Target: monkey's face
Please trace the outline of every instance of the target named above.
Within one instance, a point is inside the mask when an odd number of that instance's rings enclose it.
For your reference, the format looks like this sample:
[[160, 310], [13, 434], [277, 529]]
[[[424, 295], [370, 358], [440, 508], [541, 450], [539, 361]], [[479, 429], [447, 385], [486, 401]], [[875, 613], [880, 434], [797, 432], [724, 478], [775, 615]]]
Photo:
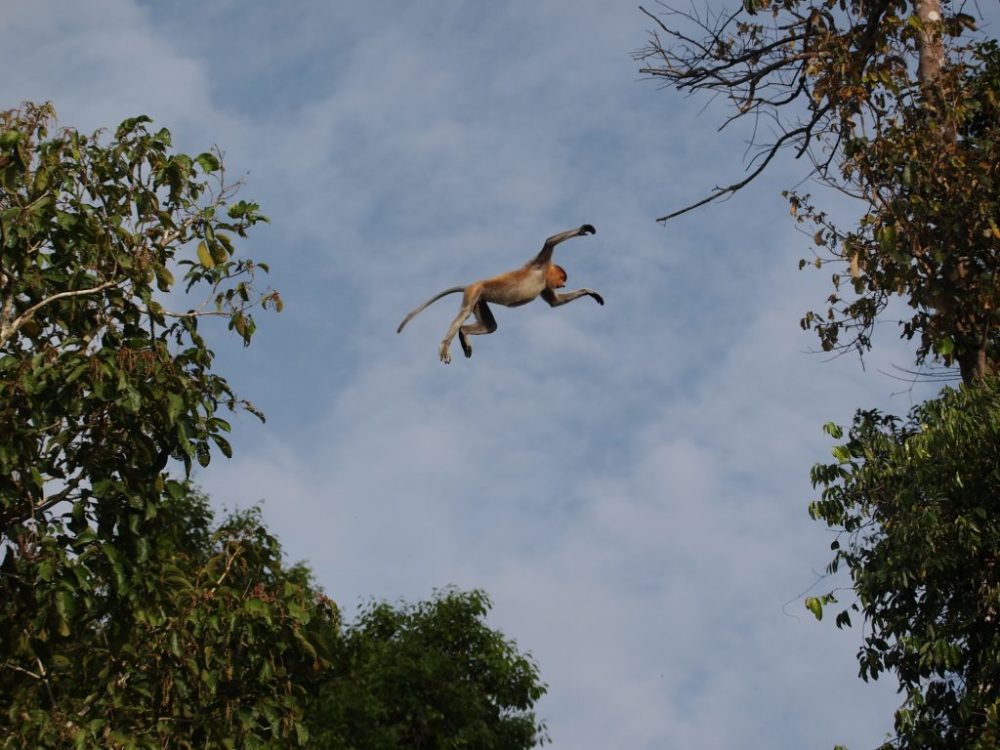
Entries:
[[548, 285], [552, 288], [561, 288], [565, 286], [568, 277], [566, 271], [560, 266], [554, 265], [550, 267], [548, 275]]

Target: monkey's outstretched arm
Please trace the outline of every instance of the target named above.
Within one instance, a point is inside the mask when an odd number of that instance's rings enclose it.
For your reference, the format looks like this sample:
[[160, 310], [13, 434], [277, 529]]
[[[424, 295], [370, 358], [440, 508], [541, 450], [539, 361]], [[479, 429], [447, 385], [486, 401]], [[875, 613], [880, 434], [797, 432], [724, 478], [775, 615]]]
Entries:
[[599, 305], [604, 305], [604, 299], [597, 291], [587, 288], [585, 288], [561, 294], [547, 288], [541, 294], [542, 298], [552, 307], [557, 307], [584, 296], [591, 296]]
[[550, 261], [555, 246], [564, 241], [573, 237], [591, 234], [596, 234], [596, 230], [592, 224], [585, 224], [575, 229], [566, 231], [552, 236], [546, 239], [542, 249], [532, 262], [535, 263], [546, 263]]
[[430, 305], [443, 297], [453, 293], [464, 292], [466, 287], [462, 286], [457, 286], [445, 290], [431, 298], [416, 308], [407, 315], [397, 328], [397, 333], [400, 333], [408, 322], [414, 317]]

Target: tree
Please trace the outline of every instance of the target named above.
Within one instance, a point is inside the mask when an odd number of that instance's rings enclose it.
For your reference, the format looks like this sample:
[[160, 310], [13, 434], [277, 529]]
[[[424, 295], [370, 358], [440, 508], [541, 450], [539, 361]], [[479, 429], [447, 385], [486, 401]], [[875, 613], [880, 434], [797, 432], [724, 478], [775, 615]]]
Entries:
[[[55, 130], [52, 106], [30, 104], [0, 114], [0, 699], [0, 748], [227, 748], [350, 747], [371, 737], [383, 747], [409, 747], [415, 737], [430, 747], [530, 747], [542, 734], [530, 709], [542, 692], [533, 663], [481, 622], [489, 603], [481, 593], [451, 593], [408, 609], [375, 604], [360, 623], [345, 630], [336, 605], [317, 587], [307, 566], [285, 564], [278, 540], [266, 530], [256, 509], [231, 515], [216, 526], [207, 499], [188, 484], [194, 462], [206, 467], [214, 451], [231, 455], [222, 408], [256, 410], [213, 370], [213, 355], [199, 329], [201, 320], [219, 316], [248, 345], [254, 332], [253, 306], [282, 308], [277, 292], [254, 290], [255, 275], [267, 267], [236, 256], [236, 242], [263, 218], [256, 204], [234, 199], [239, 183], [228, 183], [219, 153], [172, 154], [170, 134], [141, 116], [124, 121], [111, 136]], [[351, 714], [344, 706], [367, 706], [369, 714]]]
[[812, 221], [816, 243], [831, 256], [847, 262], [847, 273], [834, 275], [835, 291], [829, 298], [826, 314], [808, 313], [803, 324], [815, 326], [825, 351], [837, 348], [842, 331], [854, 332], [853, 345], [868, 346], [875, 321], [891, 295], [902, 293], [913, 311], [902, 323], [903, 336], [918, 339], [917, 363], [933, 356], [948, 366], [956, 364], [965, 383], [980, 379], [996, 369], [1000, 296], [1000, 202], [1000, 51], [994, 41], [969, 47], [965, 63], [944, 66], [936, 81], [940, 104], [930, 116], [926, 106], [900, 104], [878, 138], [860, 135], [846, 145], [841, 175], [856, 195], [868, 196], [869, 208], [856, 230], [840, 231], [806, 198], [790, 196], [801, 221]]
[[[274, 291], [253, 292], [254, 275], [267, 267], [235, 258], [235, 240], [264, 218], [255, 204], [232, 200], [239, 185], [228, 183], [219, 154], [206, 152], [196, 157], [171, 153], [168, 130], [151, 131], [146, 116], [125, 120], [110, 139], [100, 132], [88, 137], [69, 129], [55, 130], [52, 106], [28, 104], [0, 114], [0, 499], [0, 591], [5, 625], [0, 643], [0, 678], [9, 701], [0, 730], [7, 746], [156, 746], [167, 735], [219, 737], [257, 737], [266, 718], [284, 739], [294, 727], [295, 706], [288, 702], [286, 677], [247, 679], [238, 664], [288, 662], [289, 617], [283, 617], [246, 659], [226, 639], [236, 637], [246, 650], [251, 629], [244, 620], [214, 622], [233, 598], [250, 608], [244, 589], [226, 589], [225, 582], [239, 571], [268, 597], [275, 552], [259, 540], [251, 551], [235, 537], [184, 567], [185, 535], [206, 533], [201, 514], [179, 514], [189, 490], [169, 469], [171, 457], [189, 473], [194, 462], [207, 466], [213, 447], [229, 456], [228, 423], [218, 415], [219, 407], [254, 409], [211, 369], [213, 354], [198, 331], [201, 317], [222, 315], [247, 344], [254, 332], [251, 305], [281, 306]], [[205, 705], [205, 686], [231, 685], [234, 674], [240, 681], [229, 701]], [[271, 607], [290, 609], [302, 592], [287, 592]], [[191, 652], [201, 638], [215, 654]], [[304, 637], [296, 656], [317, 646]], [[151, 645], [165, 652], [149, 662]]]
[[868, 350], [873, 326], [893, 295], [901, 295], [916, 312], [902, 324], [902, 336], [920, 338], [915, 359], [957, 364], [966, 383], [992, 372], [1000, 353], [997, 344], [997, 275], [1000, 250], [1000, 206], [996, 200], [998, 155], [997, 46], [962, 36], [976, 25], [965, 4], [923, 0], [745, 0], [740, 10], [700, 16], [663, 7], [649, 45], [639, 53], [644, 72], [683, 91], [723, 93], [736, 109], [725, 124], [749, 117], [762, 126], [754, 132], [776, 131], [775, 140], [759, 141], [747, 177], [663, 218], [663, 222], [747, 186], [785, 148], [811, 160], [813, 176], [821, 183], [860, 200], [861, 219], [852, 230], [839, 230], [808, 195], [786, 192], [797, 220], [813, 224], [817, 266], [835, 263], [834, 290], [823, 313], [807, 312], [801, 325], [817, 330], [824, 351], [844, 347]]
[[[216, 525], [205, 495], [192, 491], [163, 499], [154, 518], [143, 526], [148, 544], [146, 557], [123, 564], [130, 552], [92, 541], [79, 547], [79, 556], [69, 560], [46, 539], [33, 557], [7, 555], [0, 578], [0, 622], [13, 637], [0, 639], [0, 694], [7, 698], [0, 720], [0, 747], [160, 748], [164, 747], [279, 748], [528, 748], [545, 741], [544, 728], [531, 709], [543, 692], [534, 663], [483, 621], [490, 604], [484, 593], [448, 590], [414, 606], [371, 602], [354, 622], [344, 626], [338, 607], [317, 587], [307, 566], [284, 564], [280, 543], [264, 528], [257, 508], [229, 516]], [[128, 578], [129, 589], [123, 595], [115, 578]]]
[[[247, 344], [254, 332], [251, 304], [281, 306], [276, 292], [254, 293], [252, 281], [261, 264], [235, 258], [235, 240], [264, 219], [255, 203], [230, 202], [239, 184], [228, 184], [219, 155], [206, 152], [195, 158], [171, 152], [168, 130], [148, 131], [149, 117], [123, 121], [109, 142], [65, 129], [49, 136], [55, 120], [51, 105], [29, 105], [0, 114], [0, 428], [0, 531], [8, 540], [26, 532], [25, 522], [40, 520], [60, 502], [71, 503], [77, 532], [93, 521], [102, 532], [117, 526], [126, 507], [157, 499], [168, 480], [166, 465], [172, 456], [190, 469], [194, 461], [207, 466], [213, 445], [228, 456], [228, 423], [217, 415], [219, 406], [253, 408], [237, 397], [225, 379], [211, 371], [213, 355], [198, 331], [200, 317], [223, 316]], [[182, 270], [184, 298], [174, 274]], [[193, 294], [203, 295], [194, 306], [187, 306]], [[178, 312], [166, 307], [176, 302], [185, 308]]]
[[[850, 573], [858, 601], [838, 613], [837, 626], [850, 625], [850, 612], [861, 612], [867, 625], [859, 655], [861, 677], [868, 680], [890, 671], [897, 676], [905, 700], [895, 717], [896, 739], [885, 748], [996, 748], [1000, 739], [1000, 555], [1000, 387], [994, 383], [949, 392], [914, 409], [906, 421], [874, 411], [859, 412], [845, 442], [833, 449], [838, 462], [813, 468], [813, 481], [822, 487], [822, 498], [810, 505], [810, 514], [838, 530], [830, 573], [842, 566]], [[806, 602], [818, 617], [835, 598], [830, 594]], [[830, 425], [831, 435], [840, 439], [841, 431]]]
[[[860, 611], [867, 626], [858, 659], [864, 679], [894, 673], [906, 700], [896, 715], [896, 738], [885, 746], [912, 748], [996, 747], [1000, 698], [996, 560], [1000, 558], [1000, 536], [992, 520], [997, 489], [997, 373], [1000, 357], [1000, 50], [995, 41], [974, 37], [975, 18], [963, 12], [969, 5], [936, 0], [745, 0], [737, 11], [700, 15], [663, 8], [649, 46], [640, 53], [645, 72], [679, 89], [725, 94], [735, 108], [727, 123], [749, 117], [775, 139], [756, 142], [747, 177], [660, 219], [664, 221], [747, 186], [787, 147], [808, 160], [816, 182], [858, 200], [859, 220], [850, 230], [839, 229], [811, 195], [786, 191], [795, 220], [810, 225], [817, 267], [836, 265], [825, 311], [805, 313], [801, 326], [816, 330], [824, 351], [871, 347], [871, 332], [892, 298], [899, 295], [913, 311], [900, 323], [902, 337], [917, 340], [916, 365], [937, 361], [958, 368], [964, 388], [921, 406], [906, 424], [876, 412], [859, 412], [848, 443], [835, 449], [838, 464], [815, 467], [812, 479], [824, 488], [822, 499], [811, 506], [812, 515], [839, 533], [830, 572], [847, 567], [859, 602], [836, 617], [838, 626], [851, 625], [850, 611]], [[831, 593], [805, 601], [818, 618], [836, 596]]]
[[450, 589], [440, 592], [429, 602], [395, 608], [386, 603], [370, 603], [346, 631], [338, 653], [338, 669], [332, 670], [316, 691], [317, 698], [309, 707], [311, 733], [317, 748], [363, 748], [373, 750], [392, 750], [396, 748], [474, 748], [480, 750], [513, 750], [533, 747], [546, 741], [545, 726], [536, 720], [532, 707], [545, 691], [531, 658], [516, 652], [514, 645], [482, 622], [491, 604], [481, 591], [461, 592]]
[[263, 527], [256, 509], [231, 516], [215, 528], [205, 496], [192, 492], [162, 498], [155, 515], [141, 524], [143, 544], [139, 549], [92, 537], [75, 541], [72, 555], [65, 555], [51, 526], [25, 554], [7, 553], [0, 578], [0, 619], [7, 634], [0, 642], [0, 694], [6, 698], [0, 721], [0, 747], [159, 748], [165, 747], [254, 748], [303, 746], [309, 739], [304, 710], [305, 694], [330, 665], [340, 631], [339, 611], [314, 585], [304, 566], [284, 566], [279, 542]]

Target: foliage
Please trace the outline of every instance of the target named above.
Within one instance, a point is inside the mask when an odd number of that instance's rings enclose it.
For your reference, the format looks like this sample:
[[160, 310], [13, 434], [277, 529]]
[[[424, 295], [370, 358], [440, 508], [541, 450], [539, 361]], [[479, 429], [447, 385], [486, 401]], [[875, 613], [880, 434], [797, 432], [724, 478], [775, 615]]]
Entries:
[[466, 748], [508, 750], [532, 747], [545, 742], [544, 724], [537, 722], [531, 708], [545, 691], [532, 660], [516, 652], [514, 645], [482, 622], [491, 604], [483, 593], [445, 590], [429, 602], [395, 608], [386, 603], [371, 603], [347, 630], [339, 654], [341, 670], [334, 670], [318, 690], [318, 697], [309, 710], [311, 731], [317, 748], [363, 748], [367, 750], [387, 750], [395, 748]]
[[862, 209], [856, 228], [840, 230], [808, 194], [786, 193], [798, 221], [808, 223], [818, 249], [814, 265], [838, 264], [826, 311], [806, 313], [801, 325], [816, 329], [824, 350], [854, 347], [863, 352], [871, 345], [871, 331], [892, 296], [900, 295], [916, 312], [902, 324], [902, 336], [918, 338], [917, 364], [928, 358], [958, 365], [966, 383], [991, 371], [997, 358], [997, 273], [1000, 254], [1000, 207], [998, 200], [998, 98], [1000, 83], [997, 45], [968, 37], [976, 22], [967, 4], [942, 0], [745, 0], [740, 10], [700, 16], [662, 6], [650, 44], [639, 53], [646, 73], [683, 91], [721, 93], [730, 99], [735, 111], [725, 124], [747, 117], [755, 119], [755, 152], [745, 178], [661, 219], [666, 220], [747, 186], [786, 147], [811, 160], [813, 176], [823, 184], [860, 200]]
[[[69, 558], [46, 540], [29, 554], [7, 553], [0, 578], [0, 619], [13, 635], [0, 639], [0, 693], [11, 699], [0, 717], [0, 747], [236, 747], [399, 748], [420, 747], [527, 748], [544, 741], [544, 729], [530, 709], [544, 691], [533, 663], [483, 622], [490, 604], [482, 592], [443, 591], [432, 601], [411, 605], [371, 604], [351, 626], [342, 628], [338, 608], [315, 587], [307, 567], [283, 565], [279, 543], [262, 525], [256, 509], [231, 516], [215, 529], [205, 496], [191, 493], [165, 498], [154, 518], [143, 524], [146, 556], [128, 569], [120, 563], [128, 552], [90, 542]], [[124, 592], [115, 578], [127, 578]]]
[[873, 137], [858, 133], [845, 144], [845, 158], [841, 166], [843, 183], [868, 201], [870, 208], [853, 231], [841, 231], [805, 197], [790, 196], [799, 220], [813, 223], [816, 242], [829, 257], [845, 262], [846, 272], [833, 274], [834, 291], [825, 314], [808, 313], [802, 325], [816, 328], [825, 351], [839, 347], [842, 332], [852, 333], [849, 345], [867, 349], [876, 320], [892, 294], [902, 294], [913, 312], [902, 324], [902, 335], [918, 339], [917, 362], [932, 356], [948, 366], [958, 363], [967, 382], [990, 369], [998, 357], [996, 332], [1000, 318], [1000, 136], [1000, 48], [992, 42], [971, 47], [965, 60], [942, 68], [936, 91], [941, 103], [932, 109], [915, 100], [900, 104]]
[[529, 748], [545, 741], [544, 727], [530, 710], [543, 692], [534, 663], [483, 621], [490, 603], [483, 593], [447, 591], [416, 605], [370, 604], [350, 626], [343, 628], [337, 606], [317, 589], [306, 566], [283, 566], [280, 546], [261, 524], [257, 509], [230, 516], [214, 529], [206, 497], [193, 491], [164, 499], [154, 517], [142, 524], [144, 550], [141, 560], [123, 564], [132, 551], [90, 541], [69, 557], [45, 536], [33, 550], [8, 551], [0, 571], [0, 619], [10, 637], [0, 636], [0, 694], [9, 698], [0, 719], [0, 747], [156, 748], [167, 747], [242, 748]]
[[213, 355], [198, 331], [202, 316], [223, 316], [247, 344], [254, 331], [250, 305], [279, 305], [275, 292], [254, 293], [253, 276], [263, 266], [235, 258], [235, 241], [263, 218], [255, 204], [232, 200], [238, 185], [228, 184], [218, 153], [173, 154], [168, 130], [151, 131], [146, 116], [124, 121], [110, 138], [55, 128], [51, 106], [28, 104], [0, 114], [0, 536], [3, 555], [0, 585], [5, 636], [0, 643], [0, 678], [10, 699], [2, 728], [7, 746], [160, 747], [165, 736], [248, 738], [291, 735], [297, 715], [288, 672], [316, 663], [316, 645], [296, 617], [310, 591], [279, 574], [277, 545], [257, 534], [251, 543], [244, 537], [255, 527], [250, 519], [235, 520], [209, 542], [206, 511], [168, 471], [168, 459], [207, 465], [213, 448], [231, 454], [219, 406], [250, 408], [212, 368]]
[[315, 585], [307, 567], [284, 565], [279, 542], [264, 528], [256, 509], [228, 517], [217, 527], [205, 498], [187, 484], [193, 464], [207, 465], [214, 450], [231, 455], [221, 408], [255, 410], [212, 370], [213, 356], [198, 328], [201, 318], [219, 316], [248, 344], [256, 328], [250, 310], [254, 305], [282, 308], [275, 291], [254, 291], [255, 274], [267, 266], [236, 258], [235, 240], [263, 219], [256, 204], [236, 200], [218, 153], [171, 154], [168, 130], [151, 131], [146, 116], [124, 121], [111, 138], [53, 129], [54, 113], [49, 105], [27, 105], [0, 114], [0, 690], [0, 748], [226, 748], [351, 747], [370, 739], [381, 747], [409, 747], [412, 740], [431, 747], [528, 747], [540, 736], [530, 709], [542, 692], [533, 664], [481, 621], [489, 605], [482, 593], [449, 593], [432, 602], [398, 610], [375, 604], [357, 624], [344, 631], [337, 608]]
[[[50, 133], [55, 118], [50, 105], [29, 105], [0, 114], [0, 436], [0, 534], [12, 539], [25, 531], [24, 523], [64, 501], [73, 504], [75, 533], [83, 532], [91, 521], [105, 534], [121, 521], [122, 503], [153, 502], [164, 491], [168, 458], [207, 465], [214, 446], [229, 456], [228, 423], [218, 415], [219, 406], [245, 406], [224, 379], [211, 371], [213, 355], [199, 333], [199, 317], [220, 314], [248, 344], [254, 330], [250, 304], [278, 305], [274, 291], [254, 296], [252, 281], [261, 264], [235, 259], [235, 240], [264, 218], [253, 203], [230, 201], [237, 186], [227, 184], [219, 156], [206, 152], [195, 158], [171, 152], [168, 130], [148, 131], [149, 117], [123, 121], [109, 141], [67, 130]], [[166, 306], [185, 303], [174, 274], [182, 271], [181, 289], [208, 299], [177, 313]]]
[[[874, 679], [886, 672], [895, 673], [906, 700], [895, 716], [898, 748], [995, 748], [1000, 740], [1000, 628], [996, 627], [1000, 604], [1000, 385], [992, 381], [976, 387], [963, 387], [917, 407], [906, 421], [874, 411], [858, 412], [846, 441], [833, 450], [838, 462], [813, 468], [813, 482], [823, 488], [821, 498], [810, 506], [811, 515], [839, 531], [829, 572], [845, 567], [851, 575], [858, 602], [838, 614], [837, 626], [850, 625], [850, 611], [861, 611], [868, 626], [858, 655], [861, 677]], [[822, 615], [822, 605], [836, 600], [829, 595], [808, 602], [816, 615]], [[840, 437], [840, 430], [830, 426], [833, 437]]]
[[302, 697], [319, 672], [328, 668], [339, 631], [339, 614], [331, 602], [316, 591], [305, 568], [283, 566], [278, 541], [264, 529], [255, 510], [235, 515], [213, 530], [206, 498], [196, 493], [164, 498], [154, 517], [140, 523], [140, 549], [102, 542], [94, 537], [76, 543], [70, 555], [58, 547], [59, 524], [19, 550], [8, 549], [0, 578], [0, 618], [8, 635], [0, 639], [0, 693], [9, 698], [0, 719], [0, 746], [45, 748], [288, 747], [306, 742], [308, 731], [303, 722]]
[[[747, 186], [786, 147], [811, 161], [811, 176], [823, 185], [860, 201], [858, 225], [842, 231], [810, 195], [786, 191], [793, 215], [813, 236], [816, 268], [834, 263], [833, 288], [824, 311], [806, 313], [801, 326], [817, 331], [823, 350], [869, 349], [872, 331], [893, 297], [901, 297], [913, 311], [901, 322], [901, 336], [918, 340], [915, 361], [958, 365], [965, 387], [917, 408], [906, 422], [874, 411], [858, 413], [847, 443], [833, 450], [838, 463], [814, 468], [813, 482], [823, 487], [822, 499], [812, 504], [811, 514], [839, 531], [830, 573], [843, 566], [850, 572], [858, 601], [835, 618], [839, 627], [851, 625], [851, 611], [861, 612], [867, 626], [859, 657], [863, 679], [893, 672], [906, 699], [896, 714], [896, 739], [886, 745], [907, 748], [992, 748], [1000, 745], [1000, 639], [998, 635], [1000, 532], [1000, 397], [993, 377], [1000, 362], [1000, 199], [1000, 47], [974, 34], [976, 6], [951, 0], [743, 0], [741, 9], [714, 14], [681, 13], [663, 5], [649, 46], [639, 54], [647, 73], [683, 91], [722, 93], [735, 108], [728, 122], [753, 117], [755, 149], [747, 177], [665, 217], [664, 221]], [[806, 599], [806, 607], [820, 619], [833, 593]]]

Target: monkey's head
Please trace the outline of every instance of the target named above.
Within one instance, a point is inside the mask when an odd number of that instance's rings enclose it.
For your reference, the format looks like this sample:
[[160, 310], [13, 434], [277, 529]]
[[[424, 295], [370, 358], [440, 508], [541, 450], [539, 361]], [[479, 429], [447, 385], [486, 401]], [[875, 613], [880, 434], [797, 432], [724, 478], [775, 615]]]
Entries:
[[553, 264], [548, 269], [546, 282], [549, 288], [561, 288], [565, 286], [568, 277], [566, 271], [559, 265]]

